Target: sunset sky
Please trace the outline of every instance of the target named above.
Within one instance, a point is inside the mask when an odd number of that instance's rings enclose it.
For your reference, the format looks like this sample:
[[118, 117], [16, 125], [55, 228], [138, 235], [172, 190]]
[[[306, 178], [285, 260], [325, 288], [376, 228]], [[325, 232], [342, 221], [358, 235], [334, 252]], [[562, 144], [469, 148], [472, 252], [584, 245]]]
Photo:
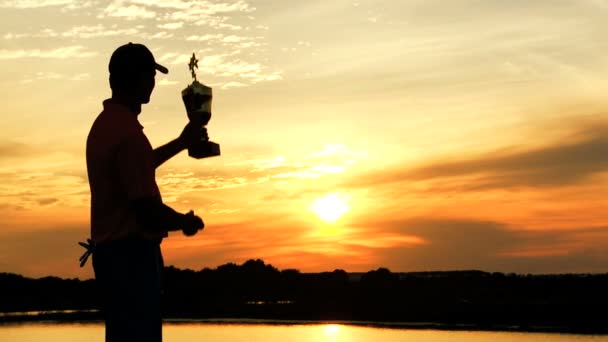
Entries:
[[76, 244], [88, 238], [90, 197], [85, 160], [85, 140], [92, 123], [110, 94], [107, 65], [113, 49], [128, 42], [144, 43], [171, 72], [157, 75], [157, 86], [139, 118], [152, 145], [159, 146], [178, 136], [188, 119], [179, 93], [192, 80], [186, 64], [194, 51], [199, 58], [198, 80], [214, 88], [213, 117], [208, 127], [210, 139], [221, 144], [222, 156], [197, 161], [182, 153], [156, 170], [164, 202], [182, 212], [192, 209], [205, 220], [207, 228], [192, 239], [175, 232], [162, 243], [166, 264], [194, 270], [258, 257], [279, 268], [295, 268], [305, 272], [340, 270], [354, 272], [386, 267], [393, 271], [477, 269], [488, 271], [531, 273], [608, 272], [608, 0], [454, 0], [266, 1], [126, 0], [0, 0], [0, 87], [2, 110], [0, 121], [0, 272], [15, 272], [30, 276], [92, 277], [92, 266], [77, 267], [82, 248]]

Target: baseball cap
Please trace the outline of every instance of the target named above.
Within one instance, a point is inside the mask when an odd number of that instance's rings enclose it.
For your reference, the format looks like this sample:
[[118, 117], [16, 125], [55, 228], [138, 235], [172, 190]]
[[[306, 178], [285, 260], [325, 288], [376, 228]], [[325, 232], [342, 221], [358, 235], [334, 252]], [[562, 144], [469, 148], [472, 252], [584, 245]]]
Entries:
[[168, 69], [156, 62], [150, 50], [145, 46], [141, 44], [136, 44], [129, 42], [130, 43], [118, 47], [113, 53], [110, 59], [109, 66], [109, 70], [110, 74], [127, 74], [132, 73], [135, 71], [142, 71], [157, 70], [164, 74], [168, 74]]

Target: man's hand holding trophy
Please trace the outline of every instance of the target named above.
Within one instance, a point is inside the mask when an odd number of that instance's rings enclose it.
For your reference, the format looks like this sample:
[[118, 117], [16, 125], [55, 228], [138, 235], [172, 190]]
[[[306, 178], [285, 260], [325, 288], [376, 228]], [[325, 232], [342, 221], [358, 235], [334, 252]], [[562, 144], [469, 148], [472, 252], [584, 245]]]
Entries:
[[182, 92], [182, 97], [190, 122], [180, 137], [186, 141], [189, 156], [198, 159], [220, 155], [220, 145], [210, 141], [205, 127], [209, 121], [211, 117], [212, 89], [204, 85], [197, 80], [195, 69], [198, 69], [197, 61], [194, 52], [190, 60], [189, 67], [193, 80], [192, 84], [188, 85]]

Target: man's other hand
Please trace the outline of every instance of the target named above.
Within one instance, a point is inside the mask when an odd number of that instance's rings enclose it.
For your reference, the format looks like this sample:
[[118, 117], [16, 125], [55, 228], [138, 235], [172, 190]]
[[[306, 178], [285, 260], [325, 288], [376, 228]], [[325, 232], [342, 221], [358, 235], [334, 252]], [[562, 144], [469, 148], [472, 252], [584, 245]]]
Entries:
[[204, 229], [204, 224], [201, 218], [195, 215], [192, 210], [183, 216], [182, 229], [184, 235], [188, 236], [192, 236], [196, 234], [200, 230]]

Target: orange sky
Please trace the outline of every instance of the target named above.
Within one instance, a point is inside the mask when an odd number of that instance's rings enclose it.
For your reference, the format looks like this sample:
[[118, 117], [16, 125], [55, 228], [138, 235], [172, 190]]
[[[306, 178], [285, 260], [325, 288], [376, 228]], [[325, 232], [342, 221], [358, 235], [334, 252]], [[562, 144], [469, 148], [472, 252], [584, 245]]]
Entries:
[[114, 48], [129, 41], [144, 43], [171, 72], [157, 76], [157, 88], [139, 118], [151, 143], [156, 147], [177, 136], [187, 120], [179, 92], [191, 81], [187, 63], [193, 51], [200, 57], [198, 79], [214, 88], [213, 117], [208, 127], [211, 138], [222, 145], [222, 157], [194, 161], [183, 153], [158, 169], [157, 180], [166, 203], [181, 211], [195, 210], [207, 223], [206, 231], [190, 239], [176, 232], [163, 242], [166, 264], [197, 269], [259, 257], [278, 267], [314, 271], [334, 270], [365, 271], [385, 266], [394, 271], [466, 269], [525, 273], [608, 272], [608, 116], [607, 2], [596, 0], [564, 1], [437, 1], [433, 0], [381, 1], [199, 1], [177, 0], [148, 1], [0, 0], [0, 90], [4, 115], [0, 119], [0, 270], [34, 276], [53, 275], [88, 278], [92, 267], [78, 268], [79, 242], [88, 236], [89, 193], [84, 156], [85, 136], [109, 93], [107, 63]]

